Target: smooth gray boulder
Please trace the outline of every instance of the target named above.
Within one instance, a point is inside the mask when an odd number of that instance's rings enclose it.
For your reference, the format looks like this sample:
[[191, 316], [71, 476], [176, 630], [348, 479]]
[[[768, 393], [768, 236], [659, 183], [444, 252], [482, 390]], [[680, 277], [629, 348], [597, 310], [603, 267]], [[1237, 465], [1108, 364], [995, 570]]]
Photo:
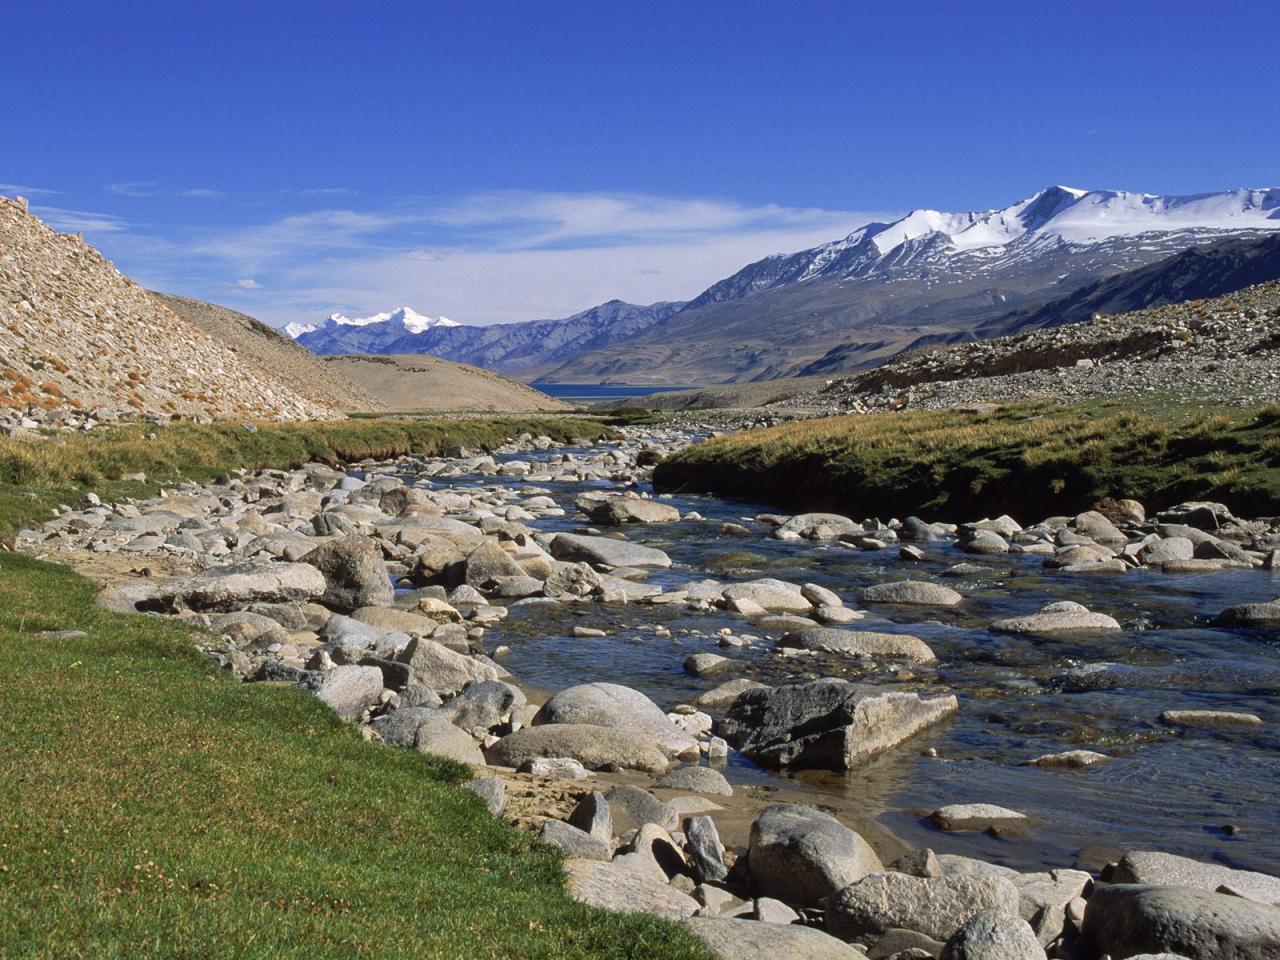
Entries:
[[733, 788], [721, 772], [706, 766], [686, 766], [672, 770], [657, 781], [654, 787], [710, 795], [733, 796]]
[[463, 784], [464, 788], [480, 797], [485, 803], [489, 811], [493, 816], [498, 817], [505, 811], [507, 804], [507, 794], [504, 782], [500, 779], [495, 777], [476, 778]]
[[783, 924], [731, 918], [699, 916], [680, 921], [682, 926], [701, 940], [718, 960], [826, 960], [865, 960], [865, 954], [819, 930], [794, 924]]
[[346, 665], [336, 667], [325, 674], [315, 694], [343, 719], [350, 721], [358, 719], [365, 710], [377, 702], [383, 689], [383, 674], [377, 667]]
[[767, 612], [796, 613], [806, 613], [814, 607], [811, 601], [805, 597], [800, 586], [772, 578], [762, 578], [756, 580], [730, 585], [722, 590], [722, 597], [727, 602], [745, 602], [756, 605]]
[[726, 707], [733, 703], [742, 692], [754, 689], [768, 689], [767, 685], [747, 678], [734, 678], [700, 695], [694, 700], [694, 704], [699, 707], [715, 709]]
[[618, 684], [598, 682], [577, 685], [558, 692], [547, 701], [533, 718], [533, 725], [586, 724], [617, 728], [647, 737], [671, 758], [697, 759], [700, 754], [697, 740], [673, 724], [653, 701], [638, 691]]
[[431, 639], [414, 637], [397, 659], [408, 664], [415, 679], [443, 695], [455, 694], [474, 681], [498, 680], [498, 670], [492, 665], [456, 652]]
[[509, 721], [513, 712], [524, 706], [527, 701], [522, 691], [510, 684], [495, 680], [471, 681], [442, 708], [442, 712], [452, 722], [463, 730], [472, 731], [478, 728], [488, 731]]
[[704, 814], [688, 818], [685, 822], [686, 849], [693, 871], [694, 879], [700, 882], [717, 882], [724, 879], [728, 872], [723, 859], [724, 849], [713, 820]]
[[1065, 633], [1087, 633], [1119, 631], [1122, 627], [1115, 619], [1107, 615], [1092, 612], [1082, 605], [1072, 601], [1059, 601], [1047, 605], [1035, 614], [997, 620], [992, 623], [990, 629], [995, 632], [1015, 634], [1046, 635]]
[[1141, 548], [1137, 554], [1137, 558], [1141, 563], [1152, 566], [1159, 566], [1170, 560], [1185, 560], [1192, 559], [1195, 555], [1196, 546], [1191, 540], [1184, 537], [1170, 537], [1154, 541]]
[[970, 918], [948, 941], [941, 955], [941, 960], [1045, 960], [1046, 954], [1027, 921], [1019, 917], [996, 913], [980, 913]]
[[761, 765], [776, 768], [845, 770], [898, 744], [958, 710], [958, 701], [954, 694], [925, 699], [915, 693], [889, 691], [833, 678], [742, 692], [717, 726], [719, 734]]
[[1241, 604], [1226, 609], [1219, 614], [1214, 622], [1220, 626], [1253, 627], [1273, 627], [1280, 626], [1280, 598], [1273, 601]]
[[1236, 895], [1263, 903], [1280, 906], [1280, 877], [1258, 872], [1237, 869], [1162, 852], [1148, 851], [1133, 851], [1125, 854], [1112, 869], [1109, 879], [1114, 883], [1188, 887], [1208, 891], [1216, 891], [1226, 886]]
[[813, 540], [833, 540], [844, 534], [862, 533], [862, 525], [849, 518], [840, 515], [825, 513], [806, 513], [793, 516], [775, 529], [772, 534], [775, 538], [785, 539], [789, 536]]
[[863, 602], [901, 605], [954, 606], [962, 602], [964, 597], [956, 591], [943, 585], [925, 581], [903, 580], [878, 584], [863, 589], [858, 596]]
[[947, 831], [981, 831], [993, 826], [1025, 825], [1030, 820], [1027, 816], [1017, 811], [991, 804], [973, 803], [947, 805], [937, 809], [930, 815], [930, 819], [941, 829]]
[[466, 585], [479, 590], [485, 589], [501, 578], [510, 578], [523, 577], [526, 573], [516, 560], [494, 540], [487, 540], [466, 555], [465, 569], [463, 580]]
[[195, 574], [167, 581], [159, 585], [148, 604], [157, 604], [164, 609], [174, 610], [227, 611], [245, 608], [254, 603], [275, 603], [308, 601], [321, 597], [326, 591], [326, 579], [319, 569], [307, 563], [250, 562], [210, 568]]
[[350, 612], [365, 606], [389, 606], [394, 598], [394, 593], [378, 541], [365, 536], [350, 536], [326, 543], [305, 554], [303, 560], [320, 571], [326, 582], [326, 588], [321, 598], [324, 605], [341, 612]]
[[620, 912], [638, 911], [677, 920], [691, 916], [699, 909], [698, 901], [656, 878], [652, 873], [624, 864], [582, 859], [569, 859], [564, 864], [569, 894], [574, 900], [602, 909]]
[[900, 659], [922, 664], [936, 662], [937, 657], [924, 641], [912, 635], [850, 630], [827, 627], [816, 627], [786, 633], [778, 644], [782, 646], [823, 651], [863, 657], [879, 657], [887, 659]]
[[484, 766], [484, 756], [471, 736], [453, 724], [441, 709], [428, 707], [403, 707], [372, 721], [371, 727], [389, 745], [415, 749], [420, 752], [443, 756], [476, 766]]
[[749, 870], [758, 893], [792, 904], [814, 907], [821, 904], [857, 879], [884, 869], [880, 859], [862, 837], [833, 817], [814, 808], [798, 804], [776, 804], [765, 809], [751, 827], [748, 857]]
[[579, 801], [570, 815], [568, 823], [606, 843], [611, 842], [614, 835], [611, 808], [606, 798], [599, 791], [592, 791]]
[[550, 541], [551, 554], [557, 559], [572, 562], [584, 562], [612, 567], [638, 567], [663, 568], [670, 567], [672, 562], [668, 556], [660, 550], [622, 540], [604, 537], [559, 533]]
[[566, 857], [603, 861], [610, 860], [611, 850], [608, 842], [567, 823], [552, 818], [543, 822], [539, 835], [542, 840], [560, 848]]
[[973, 917], [981, 913], [993, 913], [1015, 917], [1019, 916], [1019, 893], [1008, 879], [996, 876], [951, 876], [920, 878], [898, 873], [872, 873], [847, 886], [836, 895], [827, 913], [826, 929], [834, 935], [846, 939], [884, 933], [892, 928], [908, 929], [945, 942]]
[[597, 496], [586, 495], [576, 499], [576, 505], [594, 523], [605, 525], [621, 525], [631, 523], [647, 524], [672, 522], [680, 520], [679, 510], [672, 505], [650, 499], [615, 495]]
[[630, 785], [620, 785], [612, 788], [605, 796], [613, 817], [614, 828], [621, 833], [651, 823], [665, 830], [675, 830], [680, 822], [675, 810], [644, 789]]
[[664, 773], [670, 765], [668, 757], [647, 735], [617, 728], [590, 724], [552, 724], [523, 728], [503, 738], [489, 748], [486, 755], [490, 763], [517, 768], [528, 761], [545, 758], [566, 758], [575, 760], [590, 770], [615, 769], [635, 769], [651, 773]]
[[1184, 887], [1121, 884], [1096, 888], [1088, 901], [1081, 937], [1095, 951], [1122, 958], [1142, 953], [1170, 952], [1201, 960], [1273, 960], [1280, 955], [1280, 908], [1243, 898]]

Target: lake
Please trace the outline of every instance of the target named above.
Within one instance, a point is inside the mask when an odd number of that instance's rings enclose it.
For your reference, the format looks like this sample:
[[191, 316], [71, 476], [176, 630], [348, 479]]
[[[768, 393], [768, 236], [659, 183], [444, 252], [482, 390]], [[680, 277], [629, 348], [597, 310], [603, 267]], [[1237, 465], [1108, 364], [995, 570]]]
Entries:
[[676, 392], [694, 388], [690, 386], [661, 386], [643, 385], [546, 383], [534, 382], [531, 386], [554, 398], [574, 403], [588, 404], [642, 397], [661, 392]]

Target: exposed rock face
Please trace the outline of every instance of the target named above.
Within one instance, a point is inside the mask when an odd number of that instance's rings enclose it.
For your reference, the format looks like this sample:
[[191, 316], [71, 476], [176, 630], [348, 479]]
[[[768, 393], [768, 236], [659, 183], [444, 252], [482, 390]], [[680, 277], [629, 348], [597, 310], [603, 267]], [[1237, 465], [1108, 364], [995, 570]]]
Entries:
[[766, 809], [752, 826], [748, 857], [750, 873], [759, 892], [791, 904], [817, 907], [848, 885], [870, 873], [884, 870], [880, 860], [863, 838], [831, 816], [811, 807], [795, 804], [776, 804]]
[[69, 404], [104, 415], [137, 415], [271, 419], [324, 419], [339, 415], [331, 406], [310, 399], [278, 380], [272, 370], [255, 364], [176, 313], [127, 278], [79, 237], [55, 232], [16, 202], [0, 197], [0, 288], [8, 295], [0, 299], [0, 352], [13, 376], [0, 381], [0, 407], [74, 412]]
[[1098, 952], [1124, 958], [1134, 954], [1168, 952], [1204, 960], [1271, 960], [1280, 955], [1280, 908], [1242, 898], [1183, 887], [1120, 884], [1095, 890], [1086, 908], [1082, 936]]
[[957, 710], [959, 701], [952, 695], [923, 699], [916, 693], [888, 692], [839, 680], [828, 679], [773, 688], [747, 690], [737, 697], [719, 727], [720, 734], [763, 766], [844, 770], [899, 743]]

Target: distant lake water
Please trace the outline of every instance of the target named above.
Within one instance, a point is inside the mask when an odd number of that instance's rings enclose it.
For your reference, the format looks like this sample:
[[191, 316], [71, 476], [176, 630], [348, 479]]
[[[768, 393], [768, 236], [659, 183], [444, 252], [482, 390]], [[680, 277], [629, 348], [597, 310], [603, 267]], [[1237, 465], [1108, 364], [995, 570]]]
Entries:
[[692, 389], [692, 386], [660, 386], [638, 385], [540, 383], [536, 382], [530, 386], [550, 396], [567, 402], [587, 404], [644, 397], [655, 393], [672, 392]]

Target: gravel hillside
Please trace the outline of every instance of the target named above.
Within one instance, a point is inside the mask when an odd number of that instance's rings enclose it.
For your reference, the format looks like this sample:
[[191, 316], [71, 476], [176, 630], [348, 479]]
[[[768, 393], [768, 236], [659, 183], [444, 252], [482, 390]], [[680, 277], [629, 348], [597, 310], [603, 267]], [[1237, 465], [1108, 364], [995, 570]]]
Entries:
[[26, 421], [77, 423], [89, 412], [97, 418], [130, 415], [275, 419], [318, 419], [341, 415], [332, 406], [306, 397], [200, 328], [183, 319], [128, 278], [79, 237], [56, 232], [27, 211], [26, 202], [0, 197], [0, 409]]
[[154, 296], [180, 317], [198, 326], [241, 356], [272, 372], [276, 380], [315, 402], [346, 411], [381, 412], [387, 408], [363, 387], [275, 329], [250, 316], [224, 307], [174, 295], [155, 292]]
[[329, 369], [343, 378], [352, 380], [371, 394], [387, 410], [395, 412], [449, 411], [525, 412], [570, 410], [572, 405], [552, 398], [528, 386], [493, 372], [425, 355], [341, 355], [322, 358]]

